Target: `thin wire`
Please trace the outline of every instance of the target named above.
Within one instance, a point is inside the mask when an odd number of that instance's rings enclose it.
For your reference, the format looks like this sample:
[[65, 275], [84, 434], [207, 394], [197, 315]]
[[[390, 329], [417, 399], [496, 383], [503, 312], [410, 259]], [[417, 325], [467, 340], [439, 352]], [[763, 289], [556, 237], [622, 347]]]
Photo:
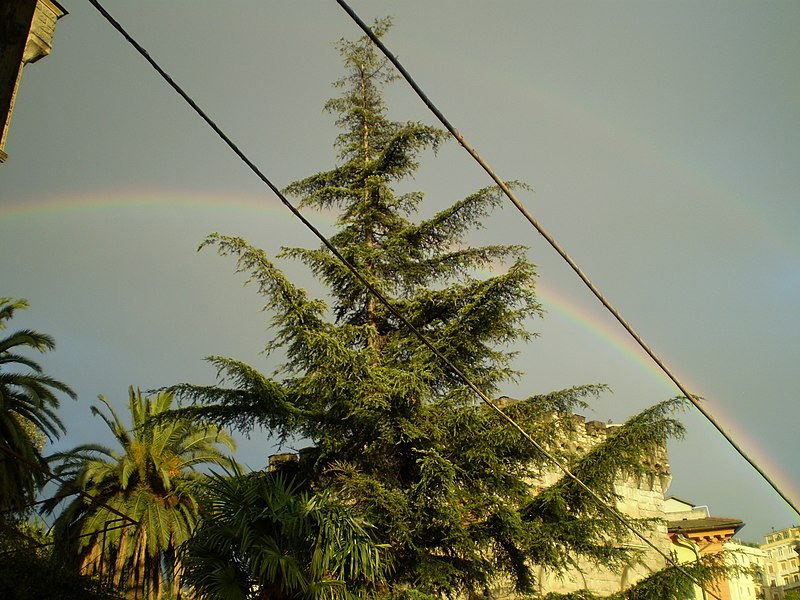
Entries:
[[[66, 537], [62, 539], [45, 542], [41, 542], [26, 533], [15, 530], [13, 530], [21, 536], [32, 542], [28, 547], [16, 548], [2, 552], [0, 556], [23, 551], [30, 549], [43, 548], [59, 544], [66, 541], [71, 541], [87, 537], [98, 535], [99, 531], [95, 531]], [[105, 532], [131, 527], [131, 523], [125, 523], [111, 527], [103, 528]], [[115, 519], [117, 522], [119, 519]]]
[[69, 492], [61, 495], [35, 501], [30, 502], [26, 504], [22, 505], [18, 508], [10, 508], [0, 511], [0, 514], [5, 514], [19, 512], [37, 505], [52, 501], [53, 500], [61, 500], [73, 495], [77, 492]]
[[474, 149], [433, 103], [398, 60], [347, 3], [343, 0], [335, 0], [339, 4], [397, 69], [419, 97], [443, 125], [493, 180], [517, 209], [563, 259], [600, 302], [614, 317], [663, 372], [692, 404], [714, 427], [736, 451], [773, 489], [799, 516], [800, 510], [793, 502], [766, 473], [733, 439], [699, 401], [644, 341], [613, 305], [604, 296], [577, 264], [516, 197], [508, 186], [478, 154]]
[[349, 271], [443, 363], [485, 403], [513, 428], [519, 432], [530, 444], [561, 471], [589, 494], [599, 505], [607, 511], [623, 525], [697, 585], [702, 586], [695, 578], [636, 529], [613, 507], [607, 504], [595, 491], [590, 488], [535, 440], [517, 423], [499, 408], [453, 363], [445, 356], [378, 290], [357, 270], [319, 230], [315, 228], [269, 179], [238, 147], [180, 86], [163, 70], [149, 54], [102, 6], [97, 0], [88, 0], [101, 14], [139, 53], [161, 76], [217, 134], [225, 143], [276, 195], [279, 199], [344, 265]]
[[65, 487], [90, 500], [92, 504], [100, 506], [135, 525], [140, 524], [137, 520], [129, 516], [110, 506], [101, 500], [46, 468], [28, 459], [3, 443], [0, 443], [0, 451], [24, 463], [28, 466], [59, 482]]

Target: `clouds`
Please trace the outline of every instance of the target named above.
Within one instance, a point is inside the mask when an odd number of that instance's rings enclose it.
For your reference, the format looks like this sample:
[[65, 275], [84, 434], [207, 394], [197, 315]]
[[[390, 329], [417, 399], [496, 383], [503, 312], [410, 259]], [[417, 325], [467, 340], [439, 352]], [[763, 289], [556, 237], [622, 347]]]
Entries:
[[[798, 480], [794, 362], [800, 353], [798, 268], [800, 121], [800, 78], [790, 57], [799, 53], [800, 4], [785, 2], [756, 7], [746, 2], [645, 4], [583, 3], [353, 3], [365, 20], [393, 13], [396, 24], [385, 41], [456, 126], [503, 177], [526, 180], [537, 192], [520, 194], [526, 204], [665, 361], [709, 399], [709, 404], [785, 481]], [[25, 323], [54, 335], [60, 347], [46, 360], [47, 370], [79, 390], [81, 402], [65, 406], [71, 445], [89, 440], [95, 431], [86, 406], [98, 392], [124, 400], [126, 386], [155, 387], [180, 381], [211, 382], [214, 373], [201, 359], [210, 353], [236, 356], [271, 371], [277, 361], [258, 355], [269, 335], [260, 299], [233, 274], [234, 265], [196, 246], [211, 231], [240, 235], [274, 253], [280, 245], [317, 246], [315, 238], [280, 210], [263, 186], [85, 3], [71, 3], [56, 32], [53, 54], [25, 70], [0, 178], [0, 270], [4, 294], [30, 298]], [[358, 32], [334, 3], [242, 3], [237, 6], [191, 2], [109, 2], [108, 7], [279, 186], [335, 164], [335, 127], [321, 108], [340, 72], [333, 41]], [[487, 220], [476, 241], [526, 243], [546, 289], [571, 303], [567, 313], [551, 303], [546, 319], [530, 325], [543, 336], [520, 351], [520, 369], [528, 374], [507, 395], [519, 396], [579, 383], [607, 382], [616, 392], [600, 400], [594, 418], [619, 420], [674, 393], [621, 351], [573, 319], [577, 313], [620, 331], [552, 250], [508, 207]], [[675, 494], [749, 523], [742, 534], [748, 540], [797, 519], [699, 416], [689, 412], [687, 441], [671, 445]], [[459, 147], [452, 143], [424, 162], [410, 188], [426, 192], [423, 213], [429, 214], [489, 183]], [[388, 94], [393, 119], [433, 119], [400, 82]], [[243, 450], [252, 466], [259, 467], [270, 443], [261, 435]], [[285, 265], [291, 277], [318, 290], [312, 276], [298, 265]], [[330, 228], [330, 219], [311, 214], [311, 220]], [[71, 212], [76, 202], [94, 208]], [[10, 218], [21, 205], [30, 212]]]

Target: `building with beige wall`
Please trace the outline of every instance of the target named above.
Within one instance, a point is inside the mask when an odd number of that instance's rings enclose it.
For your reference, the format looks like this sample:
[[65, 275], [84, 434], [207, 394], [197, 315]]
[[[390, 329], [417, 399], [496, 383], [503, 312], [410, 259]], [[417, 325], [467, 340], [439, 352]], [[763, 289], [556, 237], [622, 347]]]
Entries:
[[793, 590], [800, 590], [800, 540], [800, 526], [796, 526], [772, 532], [765, 537], [765, 543], [760, 547], [766, 554], [766, 567], [767, 593], [766, 600], [783, 600], [786, 591]]
[[[605, 569], [578, 559], [571, 571], [563, 573], [552, 573], [540, 568], [537, 572], [537, 592], [543, 596], [550, 592], [565, 593], [586, 589], [598, 595], [608, 595], [625, 589], [666, 566], [664, 555], [669, 556], [671, 545], [665, 523], [655, 522], [651, 528], [640, 533], [659, 550], [654, 549], [632, 533], [627, 543], [630, 547], [639, 551], [637, 558], [618, 570]], [[664, 494], [672, 479], [666, 448], [650, 458], [653, 477], [619, 477], [614, 486], [617, 495], [616, 508], [622, 515], [635, 519], [663, 519]], [[575, 430], [565, 441], [578, 453], [587, 452], [601, 442], [620, 425], [596, 421], [587, 421], [582, 417], [575, 415]], [[554, 470], [531, 483], [535, 487], [548, 487], [561, 477], [561, 472]], [[511, 590], [498, 590], [498, 596], [512, 596]]]
[[696, 561], [707, 555], [721, 555], [725, 565], [733, 568], [725, 579], [717, 582], [715, 586], [706, 591], [695, 585], [694, 600], [706, 600], [714, 595], [724, 600], [757, 600], [763, 597], [763, 573], [766, 562], [766, 555], [761, 549], [744, 545], [732, 537], [745, 525], [741, 520], [735, 518], [711, 516], [708, 506], [698, 506], [677, 497], [667, 497], [664, 502], [664, 517], [667, 521], [669, 535], [673, 545], [673, 552], [681, 564]]
[[[534, 568], [536, 579], [536, 591], [541, 597], [551, 592], [566, 593], [586, 589], [596, 594], [607, 595], [623, 590], [664, 567], [666, 562], [664, 555], [669, 556], [671, 545], [663, 518], [664, 493], [671, 482], [671, 474], [665, 448], [650, 459], [651, 477], [619, 477], [614, 486], [617, 497], [616, 508], [625, 516], [636, 519], [656, 519], [651, 527], [640, 533], [659, 550], [649, 546], [641, 539], [631, 534], [627, 544], [638, 551], [636, 558], [618, 570], [603, 569], [576, 558], [574, 567], [569, 571], [554, 573], [541, 568]], [[587, 452], [608, 437], [619, 425], [587, 420], [575, 415], [571, 432], [564, 432], [562, 443], [579, 454]], [[535, 488], [549, 487], [564, 475], [555, 467], [529, 482]], [[492, 591], [493, 598], [511, 600], [518, 597], [509, 582], [498, 581]], [[276, 469], [280, 464], [298, 460], [298, 453], [283, 453], [270, 456], [268, 469]], [[503, 405], [514, 401], [503, 397], [496, 403]]]
[[[600, 596], [618, 593], [666, 566], [665, 556], [677, 557], [678, 562], [689, 562], [711, 553], [724, 553], [726, 563], [745, 568], [727, 578], [711, 591], [724, 600], [757, 600], [761, 598], [762, 582], [749, 574], [763, 567], [765, 554], [759, 549], [746, 546], [731, 538], [745, 525], [740, 519], [711, 516], [707, 507], [695, 505], [679, 498], [663, 496], [673, 480], [665, 448], [650, 458], [651, 477], [619, 477], [614, 486], [617, 497], [616, 507], [622, 515], [635, 519], [654, 519], [653, 526], [641, 533], [657, 550], [632, 534], [627, 543], [638, 551], [637, 558], [617, 570], [600, 568], [576, 557], [574, 567], [567, 572], [551, 573], [542, 568], [535, 569], [537, 594], [543, 597], [552, 592], [569, 593], [585, 589]], [[607, 438], [619, 425], [587, 420], [579, 416], [573, 416], [573, 431], [565, 432], [561, 442], [580, 454], [587, 452]], [[563, 474], [554, 468], [529, 483], [535, 488], [546, 488], [560, 479]], [[492, 592], [494, 598], [512, 600], [517, 597], [510, 585], [498, 580]], [[297, 460], [297, 453], [284, 453], [270, 457], [270, 469], [284, 462]], [[695, 600], [708, 600], [713, 597], [697, 587]]]
[[4, 149], [10, 122], [24, 66], [37, 61], [50, 53], [57, 20], [68, 12], [53, 0], [1, 0], [0, 9], [0, 163], [8, 159]]
[[760, 548], [744, 544], [733, 538], [725, 544], [726, 558], [726, 564], [741, 567], [746, 571], [729, 576], [729, 582], [731, 600], [750, 600], [754, 598], [764, 598], [765, 582], [764, 573], [766, 565], [766, 553]]

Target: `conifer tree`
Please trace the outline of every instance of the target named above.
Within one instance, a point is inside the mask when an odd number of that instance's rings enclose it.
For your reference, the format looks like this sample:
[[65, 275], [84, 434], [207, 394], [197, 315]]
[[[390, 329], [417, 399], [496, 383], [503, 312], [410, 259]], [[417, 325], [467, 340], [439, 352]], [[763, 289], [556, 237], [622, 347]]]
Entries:
[[[500, 579], [522, 594], [535, 593], [535, 566], [561, 573], [574, 567], [576, 556], [597, 565], [620, 566], [632, 558], [628, 530], [569, 477], [541, 490], [529, 484], [543, 473], [555, 471], [550, 461], [493, 412], [478, 404], [472, 392], [327, 249], [285, 248], [277, 258], [301, 260], [330, 291], [329, 304], [294, 285], [264, 252], [239, 238], [213, 234], [203, 243], [232, 258], [264, 297], [276, 333], [265, 351], [285, 353], [286, 362], [273, 377], [232, 358], [210, 357], [221, 378], [218, 386], [176, 385], [193, 415], [247, 432], [261, 425], [282, 441], [305, 439], [310, 447], [296, 463], [283, 467], [309, 490], [328, 490], [369, 520], [392, 552], [392, 576], [373, 593], [388, 597], [429, 598], [488, 595]], [[445, 140], [445, 133], [422, 123], [390, 121], [382, 92], [395, 75], [366, 38], [338, 43], [347, 75], [334, 84], [341, 93], [325, 105], [339, 125], [338, 166], [290, 184], [285, 192], [310, 209], [338, 209], [338, 231], [330, 241], [432, 344], [487, 394], [496, 395], [519, 374], [513, 366], [515, 346], [532, 338], [527, 326], [541, 311], [535, 293], [535, 272], [522, 247], [510, 245], [471, 247], [465, 237], [501, 202], [496, 187], [482, 189], [424, 220], [413, 221], [423, 194], [394, 192], [415, 173], [422, 152], [432, 150]], [[670, 415], [680, 400], [666, 401], [636, 416], [588, 454], [574, 455], [561, 443], [574, 425], [573, 412], [605, 388], [587, 384], [506, 404], [505, 411], [609, 504], [615, 503], [614, 481], [620, 474], [647, 475], [646, 457], [660, 449], [668, 436], [681, 435], [681, 426]], [[681, 574], [661, 572], [658, 584], [649, 584], [666, 598], [686, 582]], [[382, 36], [391, 22], [377, 21], [375, 31]], [[489, 266], [496, 275], [478, 277]]]

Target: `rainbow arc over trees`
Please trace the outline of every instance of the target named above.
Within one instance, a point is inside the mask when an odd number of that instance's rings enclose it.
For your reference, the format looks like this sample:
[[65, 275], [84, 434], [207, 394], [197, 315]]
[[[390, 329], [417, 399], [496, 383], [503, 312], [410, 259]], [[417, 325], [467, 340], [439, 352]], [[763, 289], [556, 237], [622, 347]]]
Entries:
[[[88, 195], [61, 195], [40, 199], [22, 200], [0, 207], [0, 233], [4, 227], [39, 227], [43, 219], [57, 223], [60, 219], [91, 216], [92, 226], [96, 226], [96, 219], [122, 220], [130, 216], [153, 220], [178, 219], [188, 215], [196, 216], [198, 226], [197, 243], [213, 228], [234, 233], [235, 222], [247, 222], [252, 226], [255, 219], [264, 219], [265, 230], [286, 232], [293, 229], [294, 217], [269, 192], [261, 196], [242, 194], [211, 194], [207, 192], [144, 190], [98, 192]], [[612, 351], [620, 355], [662, 387], [666, 396], [678, 393], [671, 382], [660, 370], [608, 315], [587, 308], [540, 278], [537, 283], [537, 294], [546, 312], [558, 314], [595, 338]], [[800, 489], [749, 433], [744, 424], [736, 423], [719, 403], [713, 403], [713, 413], [771, 476], [793, 497], [800, 497]], [[312, 212], [306, 216], [324, 231], [334, 227], [335, 212]], [[687, 386], [703, 397], [703, 391], [688, 381]], [[305, 234], [305, 228], [296, 221], [296, 231]], [[786, 518], [793, 519], [793, 511], [788, 511]], [[207, 217], [209, 225], [202, 225]]]

